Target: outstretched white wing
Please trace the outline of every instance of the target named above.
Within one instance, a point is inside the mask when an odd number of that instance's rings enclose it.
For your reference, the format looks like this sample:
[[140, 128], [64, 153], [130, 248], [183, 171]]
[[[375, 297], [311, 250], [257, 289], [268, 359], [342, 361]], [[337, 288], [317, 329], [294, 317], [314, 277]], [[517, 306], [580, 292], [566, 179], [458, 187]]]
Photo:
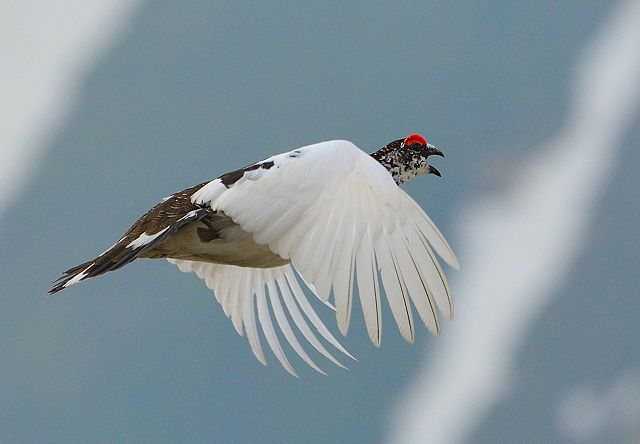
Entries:
[[[449, 320], [454, 313], [448, 282], [433, 250], [453, 268], [459, 268], [457, 259], [443, 236], [424, 212], [394, 181], [386, 169], [374, 159], [348, 141], [331, 141], [305, 147], [267, 159], [223, 182], [219, 179], [211, 182], [193, 195], [192, 201], [222, 211], [247, 232], [252, 233], [256, 242], [268, 245], [272, 251], [287, 259], [306, 281], [314, 286], [321, 299], [326, 301], [333, 289], [338, 326], [343, 334], [347, 333], [356, 281], [369, 337], [378, 346], [381, 340], [381, 288], [384, 287], [391, 310], [403, 337], [410, 342], [414, 340], [415, 330], [411, 307], [412, 302], [426, 326], [437, 335], [440, 329], [436, 305]], [[252, 279], [267, 279], [267, 270], [252, 274]], [[220, 288], [223, 299], [231, 294], [226, 288]], [[261, 297], [258, 289], [258, 305]]]
[[309, 321], [323, 338], [348, 356], [352, 357], [337, 341], [322, 322], [313, 309], [300, 286], [290, 265], [265, 269], [241, 267], [183, 260], [169, 259], [169, 262], [176, 264], [182, 272], [195, 272], [214, 293], [225, 313], [231, 319], [236, 330], [241, 335], [245, 335], [256, 358], [266, 366], [266, 361], [261, 345], [258, 326], [259, 324], [268, 344], [283, 367], [292, 375], [297, 376], [280, 345], [269, 311], [270, 306], [278, 326], [291, 346], [306, 363], [319, 372], [324, 373], [305, 352], [298, 340], [285, 313], [284, 307], [297, 328], [307, 341], [319, 352], [337, 365], [343, 367], [326, 349], [310, 328]]

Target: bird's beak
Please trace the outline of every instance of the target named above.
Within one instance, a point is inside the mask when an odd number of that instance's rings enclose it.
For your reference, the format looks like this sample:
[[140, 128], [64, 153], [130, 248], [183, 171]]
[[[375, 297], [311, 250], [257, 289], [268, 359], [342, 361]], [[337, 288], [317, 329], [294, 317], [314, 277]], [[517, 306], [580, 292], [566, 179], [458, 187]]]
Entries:
[[427, 144], [425, 149], [426, 151], [426, 156], [437, 155], [435, 156], [445, 157], [444, 153], [439, 149], [433, 145], [429, 144]]
[[428, 165], [428, 174], [433, 174], [439, 177], [441, 177], [441, 173], [433, 166], [432, 165]]
[[[427, 158], [432, 155], [440, 156], [441, 157], [445, 157], [443, 152], [439, 149], [433, 145], [429, 144], [427, 144], [424, 150], [425, 152], [425, 157], [428, 157]], [[428, 174], [433, 174], [439, 177], [441, 177], [441, 173], [433, 166], [432, 165], [428, 165]]]

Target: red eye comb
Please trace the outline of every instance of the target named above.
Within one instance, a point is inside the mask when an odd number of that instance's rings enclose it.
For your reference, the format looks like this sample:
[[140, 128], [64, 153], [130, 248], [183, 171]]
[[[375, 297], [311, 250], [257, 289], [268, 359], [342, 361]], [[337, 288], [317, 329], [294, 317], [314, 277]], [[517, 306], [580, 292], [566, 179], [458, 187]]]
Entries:
[[404, 139], [404, 146], [410, 146], [415, 143], [417, 143], [423, 146], [427, 146], [427, 142], [425, 138], [419, 134], [415, 133], [417, 134], [412, 134], [408, 136]]

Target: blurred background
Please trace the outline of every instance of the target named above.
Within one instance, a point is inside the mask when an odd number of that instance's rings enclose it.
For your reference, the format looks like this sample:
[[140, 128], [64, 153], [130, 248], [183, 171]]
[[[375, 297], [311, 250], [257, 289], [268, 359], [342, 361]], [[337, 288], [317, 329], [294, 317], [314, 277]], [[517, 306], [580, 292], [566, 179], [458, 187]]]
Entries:
[[[640, 1], [505, 2], [322, 2], [318, 4], [115, 0], [28, 1], [0, 3], [0, 261], [0, 442], [355, 442], [472, 443], [521, 442], [640, 443], [640, 233], [637, 226], [640, 216]], [[449, 273], [456, 299], [456, 318], [435, 338], [422, 331], [412, 347], [402, 341], [385, 306], [383, 345], [379, 351], [369, 343], [360, 312], [356, 310], [344, 345], [359, 358], [346, 371], [324, 365], [330, 376], [318, 375], [298, 360], [293, 363], [302, 378], [292, 378], [269, 356], [269, 367], [260, 366], [202, 282], [163, 261], [142, 261], [49, 298], [44, 295], [60, 272], [105, 250], [143, 212], [166, 195], [279, 152], [323, 140], [345, 137], [369, 152], [411, 132], [421, 132], [448, 155], [437, 164], [444, 177], [413, 180], [405, 188], [432, 216], [459, 255], [463, 271]], [[317, 309], [335, 333], [335, 320], [319, 303]]]

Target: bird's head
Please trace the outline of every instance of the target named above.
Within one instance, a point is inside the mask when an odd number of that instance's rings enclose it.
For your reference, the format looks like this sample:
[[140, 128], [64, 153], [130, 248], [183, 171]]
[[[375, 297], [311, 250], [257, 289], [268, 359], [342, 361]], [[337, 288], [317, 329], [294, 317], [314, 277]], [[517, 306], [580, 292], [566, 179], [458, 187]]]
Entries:
[[387, 169], [398, 184], [401, 184], [410, 179], [417, 176], [429, 174], [433, 174], [440, 177], [441, 173], [432, 165], [429, 164], [428, 157], [434, 155], [444, 157], [443, 152], [428, 142], [424, 137], [419, 134], [411, 134], [403, 139], [398, 139], [391, 142], [371, 155]]

